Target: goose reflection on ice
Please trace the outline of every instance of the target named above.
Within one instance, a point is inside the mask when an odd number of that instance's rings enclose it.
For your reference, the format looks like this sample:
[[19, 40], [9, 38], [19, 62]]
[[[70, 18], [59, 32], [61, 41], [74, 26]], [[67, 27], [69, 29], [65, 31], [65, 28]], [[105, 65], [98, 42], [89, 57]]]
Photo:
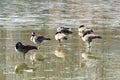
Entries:
[[36, 53], [30, 56], [30, 57], [32, 64], [33, 65], [37, 62], [43, 61], [50, 58], [51, 57], [43, 56], [43, 55], [39, 53]]
[[24, 72], [34, 72], [37, 68], [30, 66], [24, 63], [20, 63], [22, 64], [17, 64], [15, 67], [15, 72], [18, 74], [22, 74]]
[[56, 57], [62, 58], [66, 57], [65, 56], [61, 48], [57, 48], [55, 51], [55, 53], [54, 53]]
[[91, 50], [87, 50], [86, 52], [82, 52], [80, 58], [80, 67], [85, 67], [83, 66], [91, 67], [95, 66], [98, 59], [100, 59], [100, 58], [93, 55], [92, 54]]

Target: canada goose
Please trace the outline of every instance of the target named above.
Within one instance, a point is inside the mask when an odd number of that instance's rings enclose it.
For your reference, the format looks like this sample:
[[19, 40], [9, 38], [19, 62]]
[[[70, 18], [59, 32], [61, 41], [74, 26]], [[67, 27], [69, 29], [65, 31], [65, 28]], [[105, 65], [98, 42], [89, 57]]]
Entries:
[[34, 31], [33, 33], [32, 31], [32, 35], [30, 39], [33, 43], [41, 43], [46, 40], [52, 40], [49, 38], [47, 38], [41, 35], [40, 36], [36, 36]]
[[72, 32], [72, 28], [59, 27], [57, 28], [57, 32], [61, 32], [65, 34], [71, 34]]
[[90, 31], [88, 31], [85, 33], [84, 34], [82, 38], [82, 40], [88, 43], [88, 48], [92, 47], [91, 46], [91, 44], [92, 40], [97, 38], [101, 39], [102, 37], [98, 35], [92, 33], [92, 35]]
[[90, 28], [84, 26], [86, 25], [82, 25], [80, 26], [79, 26], [78, 30], [78, 34], [80, 37], [84, 36], [82, 35], [88, 31], [90, 31], [92, 34], [93, 30]]
[[67, 35], [63, 34], [65, 33], [60, 32], [56, 32], [55, 37], [56, 40], [59, 41], [60, 47], [61, 45], [61, 41], [66, 40], [67, 40]]
[[28, 45], [24, 45], [20, 42], [17, 42], [15, 48], [16, 51], [23, 53], [24, 60], [25, 58], [25, 54], [29, 51], [35, 49], [37, 50], [37, 47], [35, 46]]

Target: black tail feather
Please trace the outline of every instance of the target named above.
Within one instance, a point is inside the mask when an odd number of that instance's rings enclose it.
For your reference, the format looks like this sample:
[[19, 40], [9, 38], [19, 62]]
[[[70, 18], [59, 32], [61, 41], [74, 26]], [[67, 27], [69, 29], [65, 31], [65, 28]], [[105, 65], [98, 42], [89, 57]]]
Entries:
[[64, 37], [64, 40], [67, 40], [67, 37]]
[[35, 46], [29, 46], [29, 48], [28, 46], [29, 50], [36, 49], [37, 51], [37, 47]]
[[52, 40], [50, 38], [46, 38], [45, 40]]
[[96, 38], [102, 39], [102, 37], [100, 36], [96, 36]]

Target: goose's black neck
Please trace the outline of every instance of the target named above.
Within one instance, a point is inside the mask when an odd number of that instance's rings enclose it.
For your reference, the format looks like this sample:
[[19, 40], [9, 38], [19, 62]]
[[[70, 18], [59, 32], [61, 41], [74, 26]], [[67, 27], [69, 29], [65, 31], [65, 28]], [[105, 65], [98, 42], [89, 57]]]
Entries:
[[91, 34], [91, 31], [86, 31], [88, 32], [84, 33], [83, 37], [88, 34]]

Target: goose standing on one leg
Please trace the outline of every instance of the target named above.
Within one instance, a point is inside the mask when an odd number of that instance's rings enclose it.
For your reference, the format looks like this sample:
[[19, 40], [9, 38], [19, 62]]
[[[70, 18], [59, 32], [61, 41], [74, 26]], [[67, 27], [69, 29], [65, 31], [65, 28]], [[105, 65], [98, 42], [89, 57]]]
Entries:
[[82, 40], [88, 43], [88, 48], [91, 48], [91, 44], [92, 40], [97, 38], [101, 39], [102, 37], [99, 35], [93, 34], [89, 34], [92, 32], [88, 31], [85, 33], [84, 34], [82, 38]]
[[60, 47], [61, 45], [61, 41], [66, 40], [67, 40], [67, 35], [63, 34], [65, 33], [60, 32], [56, 32], [55, 37], [56, 40], [59, 41]]
[[29, 51], [34, 49], [37, 50], [37, 47], [35, 46], [28, 45], [24, 45], [20, 42], [17, 42], [15, 48], [15, 50], [22, 53], [25, 60], [25, 54]]
[[32, 35], [30, 39], [33, 43], [35, 43], [39, 44], [47, 40], [51, 40], [52, 39], [42, 36], [43, 35], [37, 36], [36, 37], [35, 32], [32, 32]]

